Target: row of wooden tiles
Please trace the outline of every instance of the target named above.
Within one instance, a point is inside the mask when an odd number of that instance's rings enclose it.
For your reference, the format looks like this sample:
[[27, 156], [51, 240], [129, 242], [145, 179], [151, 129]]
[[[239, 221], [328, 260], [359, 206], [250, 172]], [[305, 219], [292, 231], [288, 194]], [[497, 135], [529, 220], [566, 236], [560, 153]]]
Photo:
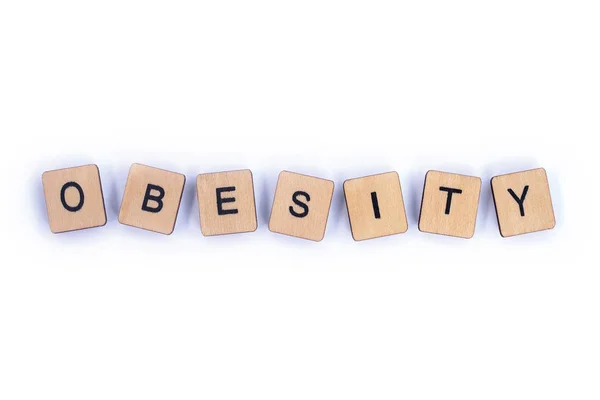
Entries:
[[[107, 221], [98, 167], [94, 164], [44, 172], [42, 178], [50, 228], [55, 233], [104, 226]], [[173, 233], [185, 183], [185, 175], [134, 163], [129, 172], [118, 218], [120, 223], [164, 234]], [[201, 230], [205, 236], [250, 232], [257, 230], [257, 221], [252, 174], [250, 170], [238, 170], [197, 175], [197, 193]], [[408, 226], [399, 176], [395, 171], [347, 180], [343, 184], [352, 235], [355, 240], [363, 240], [407, 232]], [[419, 231], [471, 239], [474, 233], [482, 180], [478, 177], [436, 171], [426, 173], [418, 225]], [[283, 171], [279, 176], [269, 222], [269, 229], [274, 232], [316, 241], [323, 240], [334, 189], [334, 181]], [[546, 171], [540, 168], [492, 177], [491, 186], [500, 233], [504, 237], [550, 229], [556, 226]]]

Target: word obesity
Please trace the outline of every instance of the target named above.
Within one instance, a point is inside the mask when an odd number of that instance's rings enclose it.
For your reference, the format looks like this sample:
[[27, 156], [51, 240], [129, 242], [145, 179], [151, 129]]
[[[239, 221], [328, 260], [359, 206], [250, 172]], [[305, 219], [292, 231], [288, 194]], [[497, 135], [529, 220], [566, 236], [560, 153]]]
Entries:
[[[42, 181], [51, 232], [58, 233], [103, 226], [107, 221], [99, 169], [95, 164], [43, 172]], [[319, 242], [324, 237], [334, 190], [334, 181], [287, 171], [282, 171], [279, 176], [269, 219], [269, 231]], [[174, 229], [185, 184], [185, 175], [140, 164], [133, 164], [130, 169], [124, 191], [118, 218], [119, 223], [164, 234], [171, 234]], [[357, 241], [404, 233], [408, 227], [400, 180], [396, 171], [345, 180], [343, 188], [352, 236]], [[474, 234], [481, 189], [481, 178], [439, 171], [428, 171], [425, 178], [418, 223], [419, 231], [470, 239]], [[201, 230], [205, 236], [252, 232], [258, 228], [252, 173], [248, 170], [198, 174], [196, 184]], [[501, 237], [508, 237], [555, 228], [555, 219], [546, 171], [541, 168], [495, 176], [491, 180], [491, 190]]]

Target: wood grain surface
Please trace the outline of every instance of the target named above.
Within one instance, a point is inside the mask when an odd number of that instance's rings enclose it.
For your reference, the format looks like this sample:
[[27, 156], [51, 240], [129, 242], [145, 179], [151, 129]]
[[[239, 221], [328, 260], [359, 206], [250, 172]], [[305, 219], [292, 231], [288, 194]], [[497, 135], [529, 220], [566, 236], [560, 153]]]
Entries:
[[185, 175], [140, 164], [133, 164], [130, 169], [122, 201], [118, 219], [120, 223], [168, 235], [173, 232], [179, 208], [185, 182]]
[[531, 170], [496, 176], [491, 179], [491, 185], [500, 233], [503, 237], [507, 237], [555, 228], [555, 218], [547, 176], [545, 169], [539, 168]]
[[197, 196], [199, 207], [200, 222], [203, 235], [207, 236], [249, 232], [257, 230], [257, 221], [252, 173], [247, 169], [243, 170], [201, 174], [197, 175]]
[[273, 232], [320, 242], [324, 236], [334, 188], [334, 182], [329, 180], [314, 177], [291, 172], [283, 171], [279, 176], [270, 217], [269, 229]]
[[344, 184], [344, 191], [353, 239], [358, 241], [407, 232], [408, 225], [398, 172], [389, 172], [380, 174], [346, 180]]
[[481, 178], [437, 171], [428, 171], [425, 180], [419, 223], [419, 230], [423, 232], [466, 238], [470, 238], [474, 235], [481, 185]]
[[107, 220], [99, 172], [97, 165], [86, 165], [75, 167], [43, 172], [42, 179], [50, 229], [54, 233], [58, 233], [95, 227], [104, 226]]

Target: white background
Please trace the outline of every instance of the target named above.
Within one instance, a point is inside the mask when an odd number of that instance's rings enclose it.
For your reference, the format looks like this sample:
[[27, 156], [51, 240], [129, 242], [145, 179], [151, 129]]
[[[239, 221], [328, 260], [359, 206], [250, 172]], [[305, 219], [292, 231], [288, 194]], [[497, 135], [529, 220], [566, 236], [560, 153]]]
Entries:
[[[47, 1], [5, 0], [0, 3], [0, 94], [2, 259], [0, 269], [0, 399], [598, 399], [600, 395], [600, 273], [597, 254], [598, 226], [597, 136], [600, 131], [600, 14], [598, 1], [212, 1]], [[108, 217], [106, 227], [53, 236], [48, 226], [41, 183], [43, 171], [95, 162], [100, 168]], [[128, 169], [134, 161], [187, 174], [188, 179], [174, 235], [163, 236], [118, 224], [117, 215]], [[278, 173], [284, 169], [332, 179], [336, 186], [326, 237], [320, 244], [269, 233], [267, 223]], [[194, 183], [196, 174], [248, 167], [254, 172], [259, 229], [251, 234], [206, 238], [200, 233]], [[393, 170], [400, 173], [409, 222], [407, 234], [357, 243], [352, 240], [341, 188], [344, 179]], [[499, 235], [488, 183], [491, 176], [537, 167], [547, 169], [557, 221], [555, 230], [506, 239]], [[424, 176], [429, 168], [480, 176], [483, 182], [476, 233], [470, 241], [418, 232], [417, 221]]]

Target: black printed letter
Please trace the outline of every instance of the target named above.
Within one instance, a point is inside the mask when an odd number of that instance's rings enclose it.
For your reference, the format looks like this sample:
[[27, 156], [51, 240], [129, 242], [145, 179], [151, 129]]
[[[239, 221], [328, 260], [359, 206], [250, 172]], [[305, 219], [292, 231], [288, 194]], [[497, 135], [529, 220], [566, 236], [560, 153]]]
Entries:
[[444, 191], [448, 193], [447, 196], [445, 211], [445, 213], [447, 216], [450, 212], [452, 196], [454, 193], [459, 194], [463, 193], [461, 189], [457, 189], [445, 187], [440, 187], [439, 189], [440, 191]]
[[521, 197], [519, 198], [512, 189], [509, 188], [508, 191], [515, 201], [519, 204], [520, 214], [523, 218], [525, 215], [524, 208], [523, 204], [527, 194], [529, 186], [527, 185], [526, 185], [523, 190]]
[[376, 219], [380, 219], [381, 218], [378, 201], [377, 194], [376, 192], [371, 192], [371, 197], [373, 208], [374, 216]]
[[306, 202], [310, 202], [310, 197], [308, 193], [301, 191], [297, 191], [293, 194], [292, 198], [293, 202], [304, 210], [302, 213], [298, 213], [294, 211], [293, 207], [291, 205], [289, 208], [290, 213], [294, 216], [300, 218], [306, 217], [308, 214], [309, 210], [308, 206], [304, 203], [297, 199], [298, 196], [303, 196], [306, 198]]
[[[142, 206], [142, 210], [154, 213], [160, 212], [163, 207], [163, 203], [162, 200], [165, 194], [165, 192], [163, 188], [159, 186], [151, 184], [148, 184], [146, 190]], [[151, 200], [155, 201], [158, 205], [155, 207], [149, 207], [147, 203]], [[154, 195], [150, 195], [152, 190], [156, 190], [159, 194], [158, 196]]]
[[217, 207], [218, 215], [237, 214], [239, 210], [235, 209], [229, 209], [225, 210], [221, 207], [223, 203], [228, 203], [235, 202], [235, 198], [233, 197], [222, 198], [220, 193], [235, 191], [235, 186], [229, 187], [216, 188], [216, 195]]
[[[83, 206], [84, 202], [84, 195], [83, 191], [81, 187], [78, 183], [74, 182], [67, 182], [62, 186], [60, 194], [60, 199], [62, 204], [65, 209], [71, 212], [75, 212], [80, 210]], [[79, 203], [75, 206], [70, 206], [66, 203], [65, 194], [66, 190], [70, 187], [74, 187], [78, 191], [79, 195]]]

